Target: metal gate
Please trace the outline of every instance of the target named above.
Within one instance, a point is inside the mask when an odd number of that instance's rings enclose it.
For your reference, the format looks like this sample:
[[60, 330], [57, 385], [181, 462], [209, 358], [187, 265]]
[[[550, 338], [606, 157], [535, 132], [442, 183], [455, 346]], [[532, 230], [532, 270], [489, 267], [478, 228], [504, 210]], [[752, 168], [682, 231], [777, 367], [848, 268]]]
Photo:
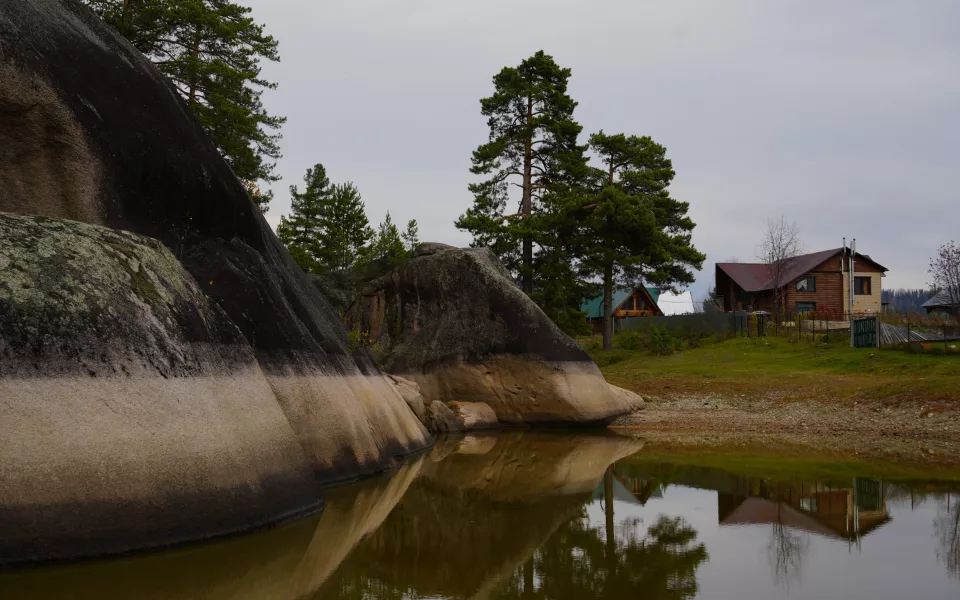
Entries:
[[855, 319], [852, 321], [853, 341], [854, 348], [877, 348], [877, 335], [878, 337], [877, 324], [878, 320], [874, 317]]

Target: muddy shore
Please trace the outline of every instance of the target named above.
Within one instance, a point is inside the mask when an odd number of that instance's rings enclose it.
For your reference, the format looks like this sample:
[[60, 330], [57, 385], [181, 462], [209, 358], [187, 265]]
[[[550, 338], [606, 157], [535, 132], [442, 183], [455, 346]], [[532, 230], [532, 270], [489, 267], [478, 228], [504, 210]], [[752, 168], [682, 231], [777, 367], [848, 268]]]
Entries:
[[648, 398], [645, 410], [619, 418], [610, 427], [623, 433], [640, 434], [651, 441], [680, 446], [720, 446], [781, 445], [785, 443], [824, 452], [855, 456], [874, 456], [898, 460], [918, 461], [960, 466], [960, 410], [950, 405], [915, 401], [786, 401], [771, 399], [673, 397], [669, 398]]

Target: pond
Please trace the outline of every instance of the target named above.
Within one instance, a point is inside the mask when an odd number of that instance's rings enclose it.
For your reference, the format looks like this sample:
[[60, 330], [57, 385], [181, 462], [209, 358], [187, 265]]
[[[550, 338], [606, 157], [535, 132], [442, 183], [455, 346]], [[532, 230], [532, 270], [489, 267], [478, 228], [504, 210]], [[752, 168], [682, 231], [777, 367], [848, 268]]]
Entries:
[[960, 590], [960, 473], [871, 466], [870, 462], [748, 452], [676, 452], [625, 435], [516, 432], [444, 439], [432, 450], [393, 473], [327, 492], [324, 514], [271, 530], [171, 551], [103, 561], [0, 572], [0, 598], [14, 598], [393, 599], [408, 598], [568, 599], [593, 598], [785, 598], [956, 599]]

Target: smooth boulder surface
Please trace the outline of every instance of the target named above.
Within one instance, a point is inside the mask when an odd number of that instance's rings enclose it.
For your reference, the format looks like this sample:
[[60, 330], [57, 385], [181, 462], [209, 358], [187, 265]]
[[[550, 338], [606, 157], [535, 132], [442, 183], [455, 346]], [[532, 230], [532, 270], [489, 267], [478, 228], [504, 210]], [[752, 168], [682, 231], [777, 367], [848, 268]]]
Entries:
[[496, 414], [490, 406], [485, 403], [452, 402], [449, 406], [458, 419], [460, 420], [466, 430], [484, 429], [497, 428], [499, 424]]
[[633, 410], [629, 402], [611, 391], [599, 370], [577, 342], [562, 332], [516, 285], [488, 249], [461, 249], [439, 244], [421, 244], [412, 257], [372, 284], [357, 304], [364, 309], [353, 317], [365, 325], [385, 349], [384, 370], [418, 383], [426, 403], [449, 402], [487, 403], [503, 424], [588, 424], [605, 422]]
[[251, 348], [320, 479], [330, 482], [396, 466], [395, 458], [425, 448], [428, 435], [365, 353], [348, 349], [345, 325], [323, 296], [295, 264], [173, 87], [146, 58], [78, 2], [53, 0], [0, 0], [0, 191], [0, 211], [72, 219], [140, 233], [161, 240], [237, 326]]
[[296, 436], [242, 334], [161, 243], [147, 237], [70, 221], [0, 213], [0, 524], [0, 564], [54, 558], [62, 559], [125, 551], [226, 534], [306, 514], [320, 509], [320, 489]]
[[[125, 380], [127, 402], [111, 405], [118, 421], [103, 433], [130, 443], [131, 461], [149, 461], [141, 480], [124, 480], [126, 471], [112, 469], [110, 442], [84, 456], [90, 494], [127, 487], [155, 490], [151, 507], [167, 506], [167, 496], [180, 503], [163, 536], [139, 538], [143, 547], [174, 537], [216, 535], [221, 529], [213, 520], [203, 534], [189, 527], [191, 504], [181, 500], [196, 484], [189, 478], [168, 489], [163, 475], [179, 457], [163, 453], [168, 443], [160, 433], [169, 426], [163, 400], [191, 389], [196, 407], [228, 396], [235, 402], [249, 403], [249, 410], [235, 411], [237, 437], [211, 435], [209, 452], [242, 463], [232, 445], [216, 447], [217, 440], [236, 442], [242, 431], [260, 431], [258, 397], [271, 393], [313, 474], [324, 484], [396, 467], [399, 458], [429, 447], [429, 434], [365, 351], [350, 348], [342, 319], [291, 258], [172, 85], [141, 54], [76, 0], [0, 0], [0, 211], [78, 221], [141, 234], [162, 242], [198, 285], [202, 295], [185, 302], [209, 301], [238, 336], [237, 346], [256, 362], [224, 361], [216, 385], [187, 357], [182, 372], [163, 372], [160, 377]], [[19, 422], [20, 435], [35, 445], [59, 437], [63, 444], [85, 445], [83, 423], [96, 421], [105, 404], [86, 401], [53, 421], [44, 417], [74, 392], [58, 363], [41, 360], [43, 347], [74, 344], [75, 333], [66, 327], [44, 335], [14, 320], [8, 334], [26, 345], [15, 359], [0, 353], [1, 368], [21, 373], [6, 389], [23, 397], [27, 390], [45, 390], [29, 408], [0, 402], [0, 423]], [[18, 454], [18, 469], [0, 469], [0, 486], [25, 506], [46, 502], [43, 489], [29, 486], [21, 478], [52, 460], [47, 454]], [[260, 527], [263, 521], [246, 517], [245, 492], [222, 498], [222, 517], [241, 527]], [[197, 321], [162, 323], [172, 337], [207, 339], [196, 330]], [[129, 340], [141, 340], [155, 324], [147, 320], [130, 325]], [[112, 527], [89, 514], [89, 528]], [[247, 392], [247, 377], [253, 368], [257, 385]], [[137, 506], [118, 503], [115, 510], [135, 512]], [[76, 274], [80, 283], [98, 284], [83, 273]], [[288, 514], [279, 508], [270, 517], [283, 520]], [[107, 551], [91, 541], [89, 552]]]

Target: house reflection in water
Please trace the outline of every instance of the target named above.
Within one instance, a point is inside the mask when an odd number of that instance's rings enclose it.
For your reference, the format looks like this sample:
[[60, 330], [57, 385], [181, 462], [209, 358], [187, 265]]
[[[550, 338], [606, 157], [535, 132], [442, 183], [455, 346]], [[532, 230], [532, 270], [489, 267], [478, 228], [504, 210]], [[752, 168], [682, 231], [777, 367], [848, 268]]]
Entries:
[[615, 497], [628, 502], [644, 505], [653, 497], [662, 497], [664, 486], [671, 484], [717, 491], [718, 519], [720, 526], [777, 524], [830, 538], [840, 539], [859, 544], [861, 538], [890, 521], [886, 503], [886, 491], [883, 482], [874, 479], [854, 478], [846, 485], [819, 481], [799, 480], [782, 482], [759, 478], [741, 477], [710, 468], [687, 468], [663, 478], [656, 475], [646, 476], [631, 468], [629, 473], [618, 465], [614, 470], [617, 485], [614, 491]]
[[886, 506], [884, 484], [878, 480], [854, 478], [847, 488], [815, 481], [769, 482], [764, 480], [743, 478], [740, 490], [718, 490], [718, 521], [724, 526], [763, 524], [777, 524], [828, 537], [859, 543], [861, 538], [888, 522], [890, 518]]

